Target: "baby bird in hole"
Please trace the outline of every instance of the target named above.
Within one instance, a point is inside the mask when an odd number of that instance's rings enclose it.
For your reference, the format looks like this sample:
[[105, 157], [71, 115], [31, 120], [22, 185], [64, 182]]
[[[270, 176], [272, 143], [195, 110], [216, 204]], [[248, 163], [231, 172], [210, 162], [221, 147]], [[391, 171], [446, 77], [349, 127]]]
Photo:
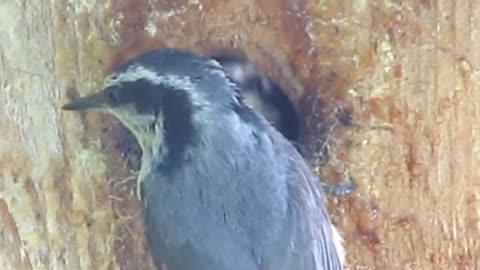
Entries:
[[[228, 76], [238, 85], [240, 92], [245, 100], [245, 104], [250, 106], [259, 113], [286, 138], [302, 153], [302, 145], [298, 142], [301, 132], [301, 122], [295, 106], [285, 91], [275, 82], [259, 70], [243, 51], [230, 48], [208, 55], [220, 63]], [[357, 183], [351, 176], [344, 172], [345, 184], [329, 184], [322, 182], [321, 184], [325, 192], [334, 195], [342, 196], [350, 194], [355, 191], [357, 187]], [[329, 119], [322, 128], [323, 131], [320, 137], [322, 145], [327, 146], [328, 134], [337, 123], [349, 124], [343, 119]], [[327, 149], [319, 149], [324, 159], [329, 159]], [[337, 118], [350, 116], [343, 112], [335, 115]]]

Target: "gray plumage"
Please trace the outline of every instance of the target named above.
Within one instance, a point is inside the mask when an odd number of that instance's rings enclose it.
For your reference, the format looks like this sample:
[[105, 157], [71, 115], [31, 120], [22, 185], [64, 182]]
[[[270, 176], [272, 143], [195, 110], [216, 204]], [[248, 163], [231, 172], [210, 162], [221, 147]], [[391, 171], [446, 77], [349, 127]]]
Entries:
[[145, 231], [154, 261], [159, 268], [163, 262], [172, 270], [342, 270], [344, 257], [341, 240], [328, 215], [324, 196], [317, 179], [293, 146], [261, 116], [245, 105], [235, 83], [230, 80], [217, 62], [184, 50], [166, 49], [148, 52], [128, 62], [107, 78], [102, 92], [85, 97], [64, 106], [68, 110], [99, 108], [113, 113], [134, 133], [142, 148], [142, 165], [139, 178], [144, 206]]

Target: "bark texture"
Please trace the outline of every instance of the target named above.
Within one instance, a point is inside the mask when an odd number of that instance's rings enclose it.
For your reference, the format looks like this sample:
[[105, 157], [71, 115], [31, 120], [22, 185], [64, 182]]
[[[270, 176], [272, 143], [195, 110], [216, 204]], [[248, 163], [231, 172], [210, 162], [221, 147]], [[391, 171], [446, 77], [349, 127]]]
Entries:
[[345, 236], [348, 254], [348, 269], [480, 269], [480, 125], [480, 70], [480, 1], [416, 0], [396, 1], [354, 0], [350, 1], [270, 0], [223, 1], [209, 0], [35, 0], [0, 0], [0, 265], [5, 269], [153, 269], [143, 235], [140, 207], [132, 191], [122, 180], [132, 176], [125, 156], [130, 146], [122, 143], [128, 135], [115, 119], [103, 115], [63, 113], [58, 108], [70, 99], [97, 90], [105, 73], [129, 58], [149, 48], [182, 47], [205, 53], [224, 47], [240, 47], [268, 74], [285, 88], [298, 106], [306, 123], [304, 141], [314, 149], [321, 123], [338, 107], [347, 107], [352, 111], [354, 126], [336, 128], [330, 135], [332, 156], [345, 165], [360, 184], [358, 192], [345, 198], [330, 198], [333, 219]]

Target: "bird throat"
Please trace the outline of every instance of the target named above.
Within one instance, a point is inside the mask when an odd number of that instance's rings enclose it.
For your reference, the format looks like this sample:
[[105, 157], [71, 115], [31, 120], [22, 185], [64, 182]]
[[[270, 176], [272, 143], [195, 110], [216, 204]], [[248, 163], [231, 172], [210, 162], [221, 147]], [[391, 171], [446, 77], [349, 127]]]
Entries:
[[[142, 149], [142, 158], [140, 172], [137, 181], [137, 195], [138, 199], [142, 200], [142, 185], [144, 181], [148, 175], [151, 171], [152, 163], [160, 161], [166, 154], [166, 147], [164, 144], [164, 138], [163, 119], [157, 118], [154, 125], [152, 129], [135, 135]], [[152, 160], [155, 158], [160, 160]]]
[[142, 186], [144, 181], [148, 176], [151, 170], [152, 163], [160, 162], [166, 155], [166, 146], [164, 143], [164, 135], [163, 118], [161, 115], [153, 119], [151, 115], [139, 116], [141, 115], [136, 115], [135, 119], [127, 119], [123, 118], [117, 113], [116, 115], [127, 128], [133, 133], [142, 150], [142, 154], [140, 171], [137, 180], [137, 197], [140, 201], [142, 198]]

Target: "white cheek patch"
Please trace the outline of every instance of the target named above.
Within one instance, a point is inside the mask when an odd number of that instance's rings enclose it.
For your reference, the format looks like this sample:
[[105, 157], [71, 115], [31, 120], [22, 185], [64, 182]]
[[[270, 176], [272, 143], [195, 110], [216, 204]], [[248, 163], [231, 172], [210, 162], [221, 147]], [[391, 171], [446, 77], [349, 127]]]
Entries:
[[155, 121], [155, 116], [150, 114], [139, 114], [136, 110], [132, 104], [130, 104], [117, 108], [111, 109], [111, 113], [117, 117], [126, 127], [130, 129], [135, 136], [141, 136], [148, 131], [148, 127], [152, 125]]
[[140, 171], [137, 180], [137, 196], [140, 201], [142, 198], [141, 189], [142, 191], [142, 183], [150, 171], [151, 162], [153, 156], [161, 155], [160, 151], [162, 151], [163, 141], [164, 136], [163, 131], [163, 117], [160, 115], [156, 117], [151, 114], [139, 114], [136, 110], [133, 105], [128, 105], [113, 109], [110, 112], [117, 117], [135, 136], [142, 149], [142, 159]]
[[163, 141], [157, 142], [159, 139], [159, 135], [163, 140], [163, 131], [156, 132], [158, 126], [157, 121], [164, 121], [158, 119], [152, 114], [139, 114], [133, 106], [134, 105], [128, 105], [112, 109], [111, 113], [117, 117], [122, 123], [125, 126], [131, 131], [136, 138], [142, 149], [142, 156], [152, 156], [154, 149], [151, 149], [156, 145], [160, 146]]

